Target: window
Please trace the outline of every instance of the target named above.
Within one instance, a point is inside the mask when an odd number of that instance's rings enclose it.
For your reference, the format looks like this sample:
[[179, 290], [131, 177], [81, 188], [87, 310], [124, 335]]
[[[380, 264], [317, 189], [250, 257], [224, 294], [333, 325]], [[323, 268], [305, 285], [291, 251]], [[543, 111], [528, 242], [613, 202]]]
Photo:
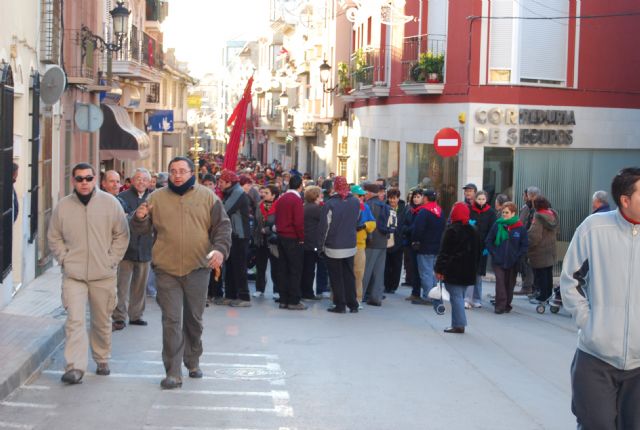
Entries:
[[367, 179], [368, 175], [368, 171], [369, 163], [368, 164], [369, 156], [369, 139], [365, 137], [361, 137], [359, 147], [359, 176], [361, 181]]
[[400, 145], [398, 141], [379, 140], [379, 159], [377, 177], [372, 179], [384, 178], [386, 180], [387, 184], [395, 182], [397, 183], [399, 174], [399, 155]]
[[491, 17], [514, 17], [514, 19], [490, 19], [489, 44], [489, 83], [532, 83], [558, 85], [564, 85], [566, 81], [568, 30], [568, 20], [527, 19], [516, 18], [538, 18], [564, 16], [569, 16], [569, 2], [565, 0], [548, 0], [544, 2], [514, 2], [510, 0], [492, 0], [491, 5]]
[[0, 282], [7, 276], [11, 269], [12, 255], [13, 215], [13, 114], [13, 106], [14, 96], [11, 66], [3, 62], [0, 66]]

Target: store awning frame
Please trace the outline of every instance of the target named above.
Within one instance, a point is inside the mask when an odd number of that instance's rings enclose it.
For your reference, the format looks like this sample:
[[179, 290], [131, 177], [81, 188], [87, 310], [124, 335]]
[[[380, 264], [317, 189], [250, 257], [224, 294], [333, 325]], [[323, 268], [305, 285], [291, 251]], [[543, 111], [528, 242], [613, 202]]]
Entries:
[[100, 131], [100, 159], [136, 160], [145, 159], [150, 157], [150, 151], [151, 141], [148, 135], [142, 130], [136, 127], [131, 121], [125, 108], [114, 104], [102, 103], [101, 107], [104, 117], [104, 121]]

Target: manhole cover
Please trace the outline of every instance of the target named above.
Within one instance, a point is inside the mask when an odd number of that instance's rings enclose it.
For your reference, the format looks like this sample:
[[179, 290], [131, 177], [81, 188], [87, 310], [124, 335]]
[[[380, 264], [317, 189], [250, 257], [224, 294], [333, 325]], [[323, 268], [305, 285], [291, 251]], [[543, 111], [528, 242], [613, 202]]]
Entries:
[[242, 379], [262, 380], [277, 379], [285, 376], [285, 372], [279, 369], [257, 368], [223, 368], [214, 370], [214, 374], [219, 377]]

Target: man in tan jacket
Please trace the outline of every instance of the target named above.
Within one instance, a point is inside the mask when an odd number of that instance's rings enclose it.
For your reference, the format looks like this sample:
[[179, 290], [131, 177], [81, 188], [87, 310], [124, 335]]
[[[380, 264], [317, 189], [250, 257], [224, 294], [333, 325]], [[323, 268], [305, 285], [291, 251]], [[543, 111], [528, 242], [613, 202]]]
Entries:
[[219, 270], [231, 247], [231, 224], [221, 201], [209, 188], [195, 183], [194, 164], [189, 158], [175, 157], [169, 164], [169, 185], [151, 194], [147, 200], [138, 207], [130, 224], [134, 234], [145, 234], [155, 230], [156, 240], [152, 249], [152, 263], [156, 274], [157, 294], [156, 299], [162, 311], [163, 337], [162, 355], [166, 376], [161, 383], [161, 388], [170, 389], [182, 387], [182, 362], [186, 365], [190, 378], [202, 378], [203, 374], [199, 366], [199, 359], [203, 352], [201, 338], [203, 329], [202, 318], [206, 303], [210, 270], [215, 269], [219, 277]]
[[129, 229], [123, 209], [115, 197], [96, 188], [95, 169], [88, 163], [78, 163], [72, 170], [73, 193], [63, 198], [53, 211], [48, 232], [49, 247], [62, 268], [63, 279], [62, 288], [62, 301], [67, 313], [65, 328], [66, 339], [64, 353], [66, 364], [62, 381], [69, 384], [79, 384], [87, 367], [87, 334], [85, 326], [85, 314], [87, 298], [90, 304], [91, 320], [90, 340], [93, 359], [97, 362], [96, 375], [108, 375], [110, 371], [108, 364], [111, 351], [111, 315], [116, 305], [116, 280], [117, 266], [123, 257], [129, 242]]

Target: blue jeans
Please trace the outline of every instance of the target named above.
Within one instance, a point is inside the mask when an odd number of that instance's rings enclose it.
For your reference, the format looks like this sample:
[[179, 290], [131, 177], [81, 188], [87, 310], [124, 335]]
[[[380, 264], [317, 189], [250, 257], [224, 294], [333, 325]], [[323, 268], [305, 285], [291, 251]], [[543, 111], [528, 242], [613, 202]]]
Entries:
[[474, 285], [467, 287], [466, 294], [466, 298], [467, 302], [471, 302], [475, 304], [481, 304], [482, 298], [482, 275], [476, 275], [476, 281]]
[[316, 285], [316, 295], [319, 295], [325, 292], [329, 292], [329, 284], [327, 268], [324, 259], [320, 258], [317, 262], [315, 279]]
[[148, 275], [146, 291], [149, 296], [155, 297], [157, 293], [156, 284], [156, 277], [153, 268], [150, 268], [149, 271]]
[[437, 283], [434, 271], [434, 267], [436, 259], [436, 255], [428, 254], [417, 254], [417, 259], [416, 257], [422, 292], [422, 297], [427, 298], [428, 293]]
[[468, 286], [463, 286], [452, 284], [446, 283], [445, 286], [450, 295], [450, 299], [452, 311], [452, 327], [465, 327], [467, 324], [464, 303], [465, 292]]

